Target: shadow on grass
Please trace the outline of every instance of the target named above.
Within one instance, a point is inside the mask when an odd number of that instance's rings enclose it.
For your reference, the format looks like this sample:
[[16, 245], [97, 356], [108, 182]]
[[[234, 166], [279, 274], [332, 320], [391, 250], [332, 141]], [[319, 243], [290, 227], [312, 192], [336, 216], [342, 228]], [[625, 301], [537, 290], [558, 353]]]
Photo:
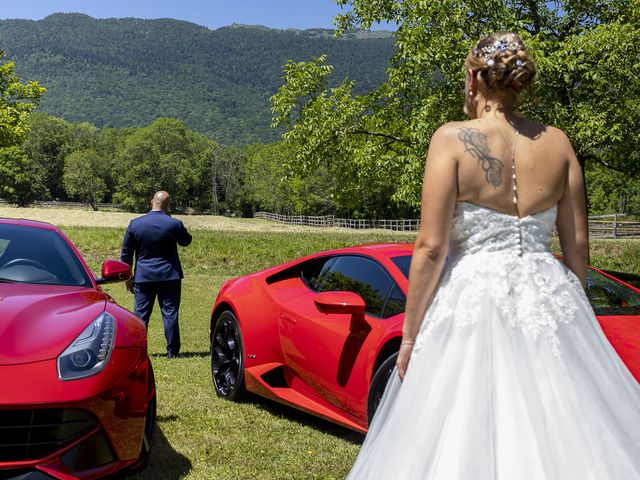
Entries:
[[[180, 352], [177, 360], [184, 358], [201, 358], [210, 357], [210, 351], [209, 350], [201, 352]], [[149, 357], [156, 358], [165, 358], [167, 354], [163, 353], [152, 353]]]
[[[184, 477], [191, 471], [192, 465], [189, 459], [175, 450], [171, 445], [158, 424], [157, 426], [154, 435], [151, 453], [147, 467], [139, 473], [134, 475], [123, 476], [119, 478], [132, 480], [137, 479], [141, 480], [145, 479], [162, 480], [176, 480]], [[162, 417], [158, 416], [158, 423], [175, 420], [174, 416]]]
[[295, 422], [306, 425], [325, 433], [357, 445], [361, 444], [364, 440], [364, 435], [360, 433], [339, 425], [286, 405], [249, 393], [248, 392], [242, 400], [243, 403], [248, 403], [273, 415]]

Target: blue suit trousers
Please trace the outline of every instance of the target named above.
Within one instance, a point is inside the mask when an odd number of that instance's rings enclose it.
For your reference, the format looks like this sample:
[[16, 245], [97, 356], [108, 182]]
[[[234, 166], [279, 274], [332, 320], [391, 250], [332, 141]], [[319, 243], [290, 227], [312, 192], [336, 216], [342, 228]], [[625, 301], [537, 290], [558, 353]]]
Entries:
[[179, 309], [181, 297], [181, 280], [171, 280], [167, 281], [134, 283], [134, 313], [142, 319], [147, 327], [152, 313], [156, 297], [157, 297], [161, 311], [167, 345], [167, 357], [177, 356], [180, 350], [179, 313]]

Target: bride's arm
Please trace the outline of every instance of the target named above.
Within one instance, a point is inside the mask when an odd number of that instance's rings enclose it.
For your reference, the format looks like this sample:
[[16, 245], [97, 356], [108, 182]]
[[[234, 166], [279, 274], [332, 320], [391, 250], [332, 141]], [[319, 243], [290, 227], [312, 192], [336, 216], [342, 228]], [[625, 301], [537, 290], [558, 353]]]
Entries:
[[457, 197], [457, 163], [452, 146], [458, 141], [458, 130], [449, 125], [445, 125], [435, 132], [431, 140], [426, 162], [422, 191], [420, 227], [415, 244], [409, 274], [409, 283], [402, 341], [397, 361], [400, 378], [404, 377], [414, 343], [425, 313], [438, 284], [448, 250], [450, 228]]
[[586, 207], [584, 181], [581, 168], [567, 137], [568, 163], [564, 186], [564, 191], [558, 206], [558, 215], [556, 223], [565, 264], [580, 280], [584, 287], [586, 283], [586, 274], [588, 258], [588, 221], [586, 211]]

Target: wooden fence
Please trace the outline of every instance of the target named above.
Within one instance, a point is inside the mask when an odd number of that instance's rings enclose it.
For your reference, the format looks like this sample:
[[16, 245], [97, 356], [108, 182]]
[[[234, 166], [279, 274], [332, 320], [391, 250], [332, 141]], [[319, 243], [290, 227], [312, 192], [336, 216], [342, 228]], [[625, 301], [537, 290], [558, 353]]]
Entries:
[[[309, 216], [299, 215], [291, 216], [265, 212], [256, 212], [253, 217], [294, 225], [321, 227], [337, 227], [357, 229], [369, 229], [373, 228], [397, 231], [417, 231], [419, 227], [419, 219], [356, 219], [340, 218], [333, 216]], [[640, 222], [621, 221], [623, 214], [589, 216], [589, 234], [591, 238], [640, 238]]]
[[[321, 227], [335, 227], [355, 229], [380, 229], [409, 232], [419, 230], [419, 219], [357, 219], [341, 218], [333, 216], [307, 216], [301, 215], [291, 216], [265, 212], [256, 212], [253, 217], [294, 225]], [[613, 214], [609, 215], [589, 216], [589, 234], [591, 238], [626, 238], [631, 239], [640, 238], [640, 222], [624, 221], [625, 214]], [[84, 209], [91, 208], [86, 204], [73, 202], [51, 201], [37, 201], [32, 204], [37, 207]], [[123, 211], [119, 205], [113, 204], [99, 203], [98, 208], [104, 211]], [[211, 212], [195, 212], [188, 210], [181, 211], [179, 210], [174, 213], [187, 214], [208, 214]], [[6, 201], [0, 199], [0, 204], [9, 205]]]
[[291, 216], [265, 212], [255, 212], [254, 217], [293, 225], [297, 225], [321, 227], [337, 227], [357, 229], [370, 229], [375, 228], [399, 231], [417, 231], [419, 227], [419, 219], [355, 219], [341, 218], [333, 216], [309, 216], [299, 215]]
[[589, 216], [589, 234], [591, 238], [640, 238], [640, 222], [624, 221], [620, 219], [626, 215], [622, 214], [614, 214], [610, 215]]

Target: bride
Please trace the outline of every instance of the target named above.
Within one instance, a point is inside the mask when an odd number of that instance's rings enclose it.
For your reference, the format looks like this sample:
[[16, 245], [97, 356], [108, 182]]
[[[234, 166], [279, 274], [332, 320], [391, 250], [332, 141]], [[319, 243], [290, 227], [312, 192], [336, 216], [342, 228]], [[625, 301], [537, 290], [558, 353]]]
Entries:
[[[432, 136], [424, 177], [421, 224], [412, 261], [403, 337], [397, 361], [397, 373], [392, 376], [349, 479], [524, 480], [640, 480], [640, 388], [603, 335], [584, 292], [588, 246], [585, 194], [581, 169], [566, 134], [555, 128], [535, 123], [515, 112], [519, 94], [530, 87], [536, 70], [518, 34], [497, 33], [479, 41], [467, 56], [465, 112], [472, 120], [445, 124]], [[556, 261], [548, 248], [555, 223], [565, 262]]]

